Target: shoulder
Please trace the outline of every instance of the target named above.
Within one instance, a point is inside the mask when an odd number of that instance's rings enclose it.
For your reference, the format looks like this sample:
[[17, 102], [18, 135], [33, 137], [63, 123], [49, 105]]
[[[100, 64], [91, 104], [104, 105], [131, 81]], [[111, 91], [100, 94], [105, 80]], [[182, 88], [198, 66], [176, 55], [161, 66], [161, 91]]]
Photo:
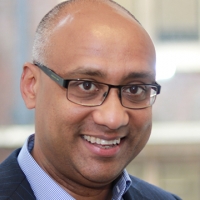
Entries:
[[1, 179], [0, 179], [2, 183], [2, 179], [6, 178], [7, 177], [9, 176], [7, 175], [11, 175], [9, 174], [14, 172], [12, 171], [20, 170], [20, 168], [17, 161], [17, 157], [20, 150], [21, 149], [18, 149], [13, 152], [12, 153], [9, 157], [0, 164], [0, 177]]
[[[25, 199], [27, 198], [22, 198], [25, 193], [20, 187], [22, 186], [23, 187], [27, 190], [31, 191], [28, 181], [27, 181], [25, 176], [18, 163], [17, 158], [18, 155], [20, 151], [20, 149], [17, 149], [5, 160], [0, 164], [0, 199], [2, 200], [6, 200], [11, 198], [15, 199]], [[15, 195], [20, 195], [20, 198], [17, 196]], [[30, 198], [28, 199], [32, 199], [34, 198]]]
[[137, 199], [146, 200], [181, 200], [179, 197], [164, 190], [158, 187], [148, 183], [140, 179], [130, 175], [130, 177], [132, 181], [132, 183], [128, 191], [127, 192], [127, 196], [131, 196], [130, 197], [134, 195]]
[[5, 160], [0, 164], [0, 197], [1, 197], [10, 193], [11, 193], [11, 187], [13, 182], [20, 181], [23, 177], [23, 175], [17, 161], [17, 156], [20, 150], [16, 150]]

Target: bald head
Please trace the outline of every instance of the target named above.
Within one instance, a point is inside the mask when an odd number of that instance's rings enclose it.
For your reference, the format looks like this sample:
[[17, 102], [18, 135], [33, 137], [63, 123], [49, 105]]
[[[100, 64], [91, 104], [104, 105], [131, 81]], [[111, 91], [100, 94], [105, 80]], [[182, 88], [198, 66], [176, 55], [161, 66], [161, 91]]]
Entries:
[[[77, 18], [83, 18], [88, 16], [91, 20], [98, 16], [103, 15], [102, 11], [106, 12], [110, 14], [112, 13], [119, 16], [126, 18], [129, 20], [139, 23], [135, 17], [127, 10], [115, 2], [111, 0], [70, 0], [62, 2], [55, 7], [48, 13], [44, 17], [39, 24], [36, 32], [33, 49], [33, 60], [39, 62], [43, 63], [47, 63], [48, 57], [51, 56], [54, 45], [51, 40], [51, 37], [56, 29], [60, 26], [68, 23], [68, 24], [72, 21]], [[108, 21], [105, 17], [105, 23]], [[86, 22], [84, 26], [87, 26]]]

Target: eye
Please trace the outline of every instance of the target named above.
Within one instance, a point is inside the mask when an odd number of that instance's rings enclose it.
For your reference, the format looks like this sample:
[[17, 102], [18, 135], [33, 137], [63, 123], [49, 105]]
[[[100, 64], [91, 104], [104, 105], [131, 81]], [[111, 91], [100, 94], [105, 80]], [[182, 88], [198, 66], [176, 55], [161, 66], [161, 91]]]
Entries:
[[144, 88], [143, 88], [140, 86], [134, 85], [129, 86], [125, 87], [123, 91], [126, 93], [130, 93], [130, 95], [138, 95], [144, 92]]
[[93, 82], [89, 81], [83, 81], [85, 82], [81, 82], [79, 85], [79, 86], [82, 90], [93, 91], [97, 89], [97, 88]]

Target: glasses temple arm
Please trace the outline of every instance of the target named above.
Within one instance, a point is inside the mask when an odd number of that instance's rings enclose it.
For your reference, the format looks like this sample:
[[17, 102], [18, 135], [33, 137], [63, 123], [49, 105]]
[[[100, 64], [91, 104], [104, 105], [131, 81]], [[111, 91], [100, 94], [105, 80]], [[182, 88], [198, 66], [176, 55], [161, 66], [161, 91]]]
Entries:
[[60, 85], [61, 86], [67, 88], [68, 84], [68, 81], [65, 80], [58, 75], [52, 70], [41, 64], [37, 62], [34, 62], [34, 65], [38, 66], [42, 71], [54, 81]]
[[161, 85], [159, 85], [156, 81], [155, 84], [157, 88], [157, 95], [160, 94], [161, 90]]

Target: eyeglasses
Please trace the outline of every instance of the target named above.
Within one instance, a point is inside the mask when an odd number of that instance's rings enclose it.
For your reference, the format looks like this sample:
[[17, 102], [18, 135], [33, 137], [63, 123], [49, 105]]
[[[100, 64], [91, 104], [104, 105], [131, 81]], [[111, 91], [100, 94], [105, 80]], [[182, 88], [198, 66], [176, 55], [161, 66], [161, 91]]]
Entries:
[[131, 109], [141, 109], [146, 108], [152, 106], [156, 99], [156, 96], [160, 93], [161, 87], [158, 83], [150, 84], [140, 84], [118, 85], [112, 85], [93, 81], [81, 79], [64, 79], [62, 78], [52, 70], [45, 66], [37, 62], [34, 62], [34, 65], [38, 66], [42, 71], [54, 81], [61, 86], [67, 89], [67, 99], [72, 102], [81, 105], [90, 107], [102, 105], [108, 95], [111, 88], [117, 88], [119, 91], [119, 96], [121, 104], [123, 107]]

